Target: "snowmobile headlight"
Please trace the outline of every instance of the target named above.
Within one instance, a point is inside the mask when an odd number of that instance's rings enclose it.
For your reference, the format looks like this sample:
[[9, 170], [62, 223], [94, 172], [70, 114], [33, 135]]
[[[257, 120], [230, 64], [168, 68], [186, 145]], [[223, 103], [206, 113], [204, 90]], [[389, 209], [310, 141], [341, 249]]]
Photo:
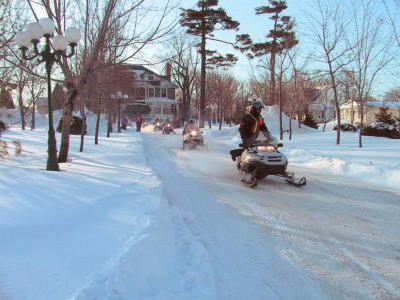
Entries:
[[167, 123], [167, 127], [170, 127], [172, 125], [168, 124]]
[[277, 149], [273, 146], [258, 146], [257, 149], [258, 151], [263, 152], [275, 152], [276, 150]]
[[159, 123], [155, 124], [158, 126], [161, 124]]
[[198, 134], [197, 131], [193, 130], [192, 132], [191, 130], [191, 135], [196, 136]]

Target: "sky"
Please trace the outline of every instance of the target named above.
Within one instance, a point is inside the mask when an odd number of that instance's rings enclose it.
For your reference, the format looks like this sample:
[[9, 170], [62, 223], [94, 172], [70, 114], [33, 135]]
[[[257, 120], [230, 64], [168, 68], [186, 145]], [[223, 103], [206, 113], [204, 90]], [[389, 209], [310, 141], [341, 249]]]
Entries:
[[[240, 28], [239, 33], [249, 33], [255, 41], [262, 41], [266, 34], [271, 28], [271, 22], [266, 15], [255, 15], [254, 10], [256, 7], [267, 4], [267, 0], [220, 0], [219, 5], [224, 8], [233, 19], [240, 22]], [[304, 55], [315, 51], [315, 47], [305, 36], [308, 26], [308, 12], [311, 6], [315, 5], [315, 1], [311, 0], [287, 0], [288, 8], [285, 14], [293, 17], [296, 24], [295, 30], [300, 41], [300, 48]], [[246, 56], [234, 50], [228, 45], [210, 42], [209, 49], [217, 49], [222, 52], [229, 53], [234, 53], [240, 58], [234, 68], [230, 71], [240, 80], [245, 80], [250, 78], [253, 70], [258, 69], [255, 62], [250, 63]], [[384, 71], [376, 80], [373, 91], [373, 96], [381, 98], [387, 90], [399, 84], [399, 83], [392, 74], [397, 71], [397, 62], [394, 68], [391, 67]], [[224, 31], [216, 34], [217, 37], [227, 40], [234, 41], [236, 32], [230, 32]], [[187, 8], [194, 7], [197, 1], [193, 0], [181, 0], [181, 7]], [[321, 0], [322, 4], [332, 4], [332, 0]], [[318, 63], [313, 62], [308, 64], [315, 68]], [[393, 1], [389, 1], [393, 7], [390, 7], [394, 9]]]
[[[249, 33], [255, 41], [262, 41], [266, 34], [271, 28], [271, 22], [266, 15], [255, 15], [254, 9], [259, 6], [267, 4], [267, 0], [220, 0], [219, 5], [224, 8], [231, 17], [240, 23], [240, 29], [238, 32], [230, 31], [225, 31], [216, 33], [216, 37], [233, 42], [237, 33]], [[285, 14], [292, 16], [296, 24], [295, 30], [300, 42], [300, 48], [304, 55], [317, 50], [303, 34], [307, 31], [308, 21], [307, 11], [316, 2], [312, 0], [287, 0], [288, 8]], [[250, 78], [252, 73], [257, 67], [255, 62], [250, 63], [246, 56], [237, 51], [234, 51], [231, 46], [219, 43], [209, 42], [208, 49], [217, 49], [223, 53], [234, 53], [239, 59], [236, 65], [232, 68], [231, 72], [240, 80], [246, 80]], [[394, 77], [393, 73], [398, 71], [397, 62], [393, 67], [389, 68], [378, 77], [374, 86], [374, 96], [380, 98], [389, 89], [399, 84], [400, 82], [396, 80], [400, 76]], [[148, 61], [158, 61], [161, 53], [166, 52], [165, 46], [158, 45], [145, 48], [145, 55]], [[180, 7], [187, 8], [194, 7], [197, 1], [195, 0], [170, 0], [175, 3], [180, 2]], [[160, 7], [169, 0], [147, 0], [147, 3]], [[169, 21], [178, 20], [180, 11], [181, 10], [177, 9], [169, 17]], [[165, 69], [163, 65], [151, 66], [160, 72]], [[320, 0], [324, 4], [332, 4], [333, 0]], [[311, 66], [316, 67], [317, 63], [310, 63]], [[393, 1], [388, 0], [391, 4], [394, 11]]]

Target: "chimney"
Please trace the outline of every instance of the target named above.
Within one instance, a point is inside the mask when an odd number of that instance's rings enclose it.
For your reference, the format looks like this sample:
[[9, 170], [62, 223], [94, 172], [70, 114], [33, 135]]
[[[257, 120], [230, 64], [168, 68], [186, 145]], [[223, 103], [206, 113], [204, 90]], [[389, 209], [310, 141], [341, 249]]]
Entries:
[[171, 66], [169, 62], [167, 62], [165, 66], [165, 73], [167, 80], [169, 80], [170, 82], [171, 78]]

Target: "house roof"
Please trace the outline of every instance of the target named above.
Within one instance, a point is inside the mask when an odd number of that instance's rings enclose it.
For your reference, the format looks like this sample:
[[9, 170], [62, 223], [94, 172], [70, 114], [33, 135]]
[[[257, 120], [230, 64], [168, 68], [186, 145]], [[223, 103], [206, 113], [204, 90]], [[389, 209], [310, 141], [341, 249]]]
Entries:
[[153, 71], [142, 65], [138, 64], [128, 64], [127, 66], [143, 79], [144, 78], [144, 74], [151, 74], [161, 78], [168, 81], [172, 83], [170, 80], [169, 81], [165, 75], [161, 75]]
[[130, 68], [130, 70], [134, 71], [140, 78], [142, 80], [148, 84], [150, 83], [151, 85], [151, 81], [149, 81], [145, 80], [145, 76], [146, 74], [150, 74], [158, 77], [167, 82], [168, 82], [168, 86], [175, 89], [178, 88], [172, 81], [167, 79], [167, 76], [158, 74], [157, 73], [142, 65], [138, 64], [126, 64], [126, 66]]

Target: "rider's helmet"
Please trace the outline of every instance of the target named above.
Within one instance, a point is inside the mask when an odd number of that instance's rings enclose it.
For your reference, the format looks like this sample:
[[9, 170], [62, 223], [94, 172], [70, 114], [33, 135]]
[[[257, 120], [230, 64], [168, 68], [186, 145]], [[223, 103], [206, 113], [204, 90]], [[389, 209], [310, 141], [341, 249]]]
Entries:
[[192, 124], [195, 122], [193, 120], [188, 120], [190, 121], [187, 123]]
[[251, 112], [259, 114], [261, 114], [261, 112], [264, 107], [264, 106], [263, 102], [259, 99], [254, 99], [253, 103], [251, 107]]

